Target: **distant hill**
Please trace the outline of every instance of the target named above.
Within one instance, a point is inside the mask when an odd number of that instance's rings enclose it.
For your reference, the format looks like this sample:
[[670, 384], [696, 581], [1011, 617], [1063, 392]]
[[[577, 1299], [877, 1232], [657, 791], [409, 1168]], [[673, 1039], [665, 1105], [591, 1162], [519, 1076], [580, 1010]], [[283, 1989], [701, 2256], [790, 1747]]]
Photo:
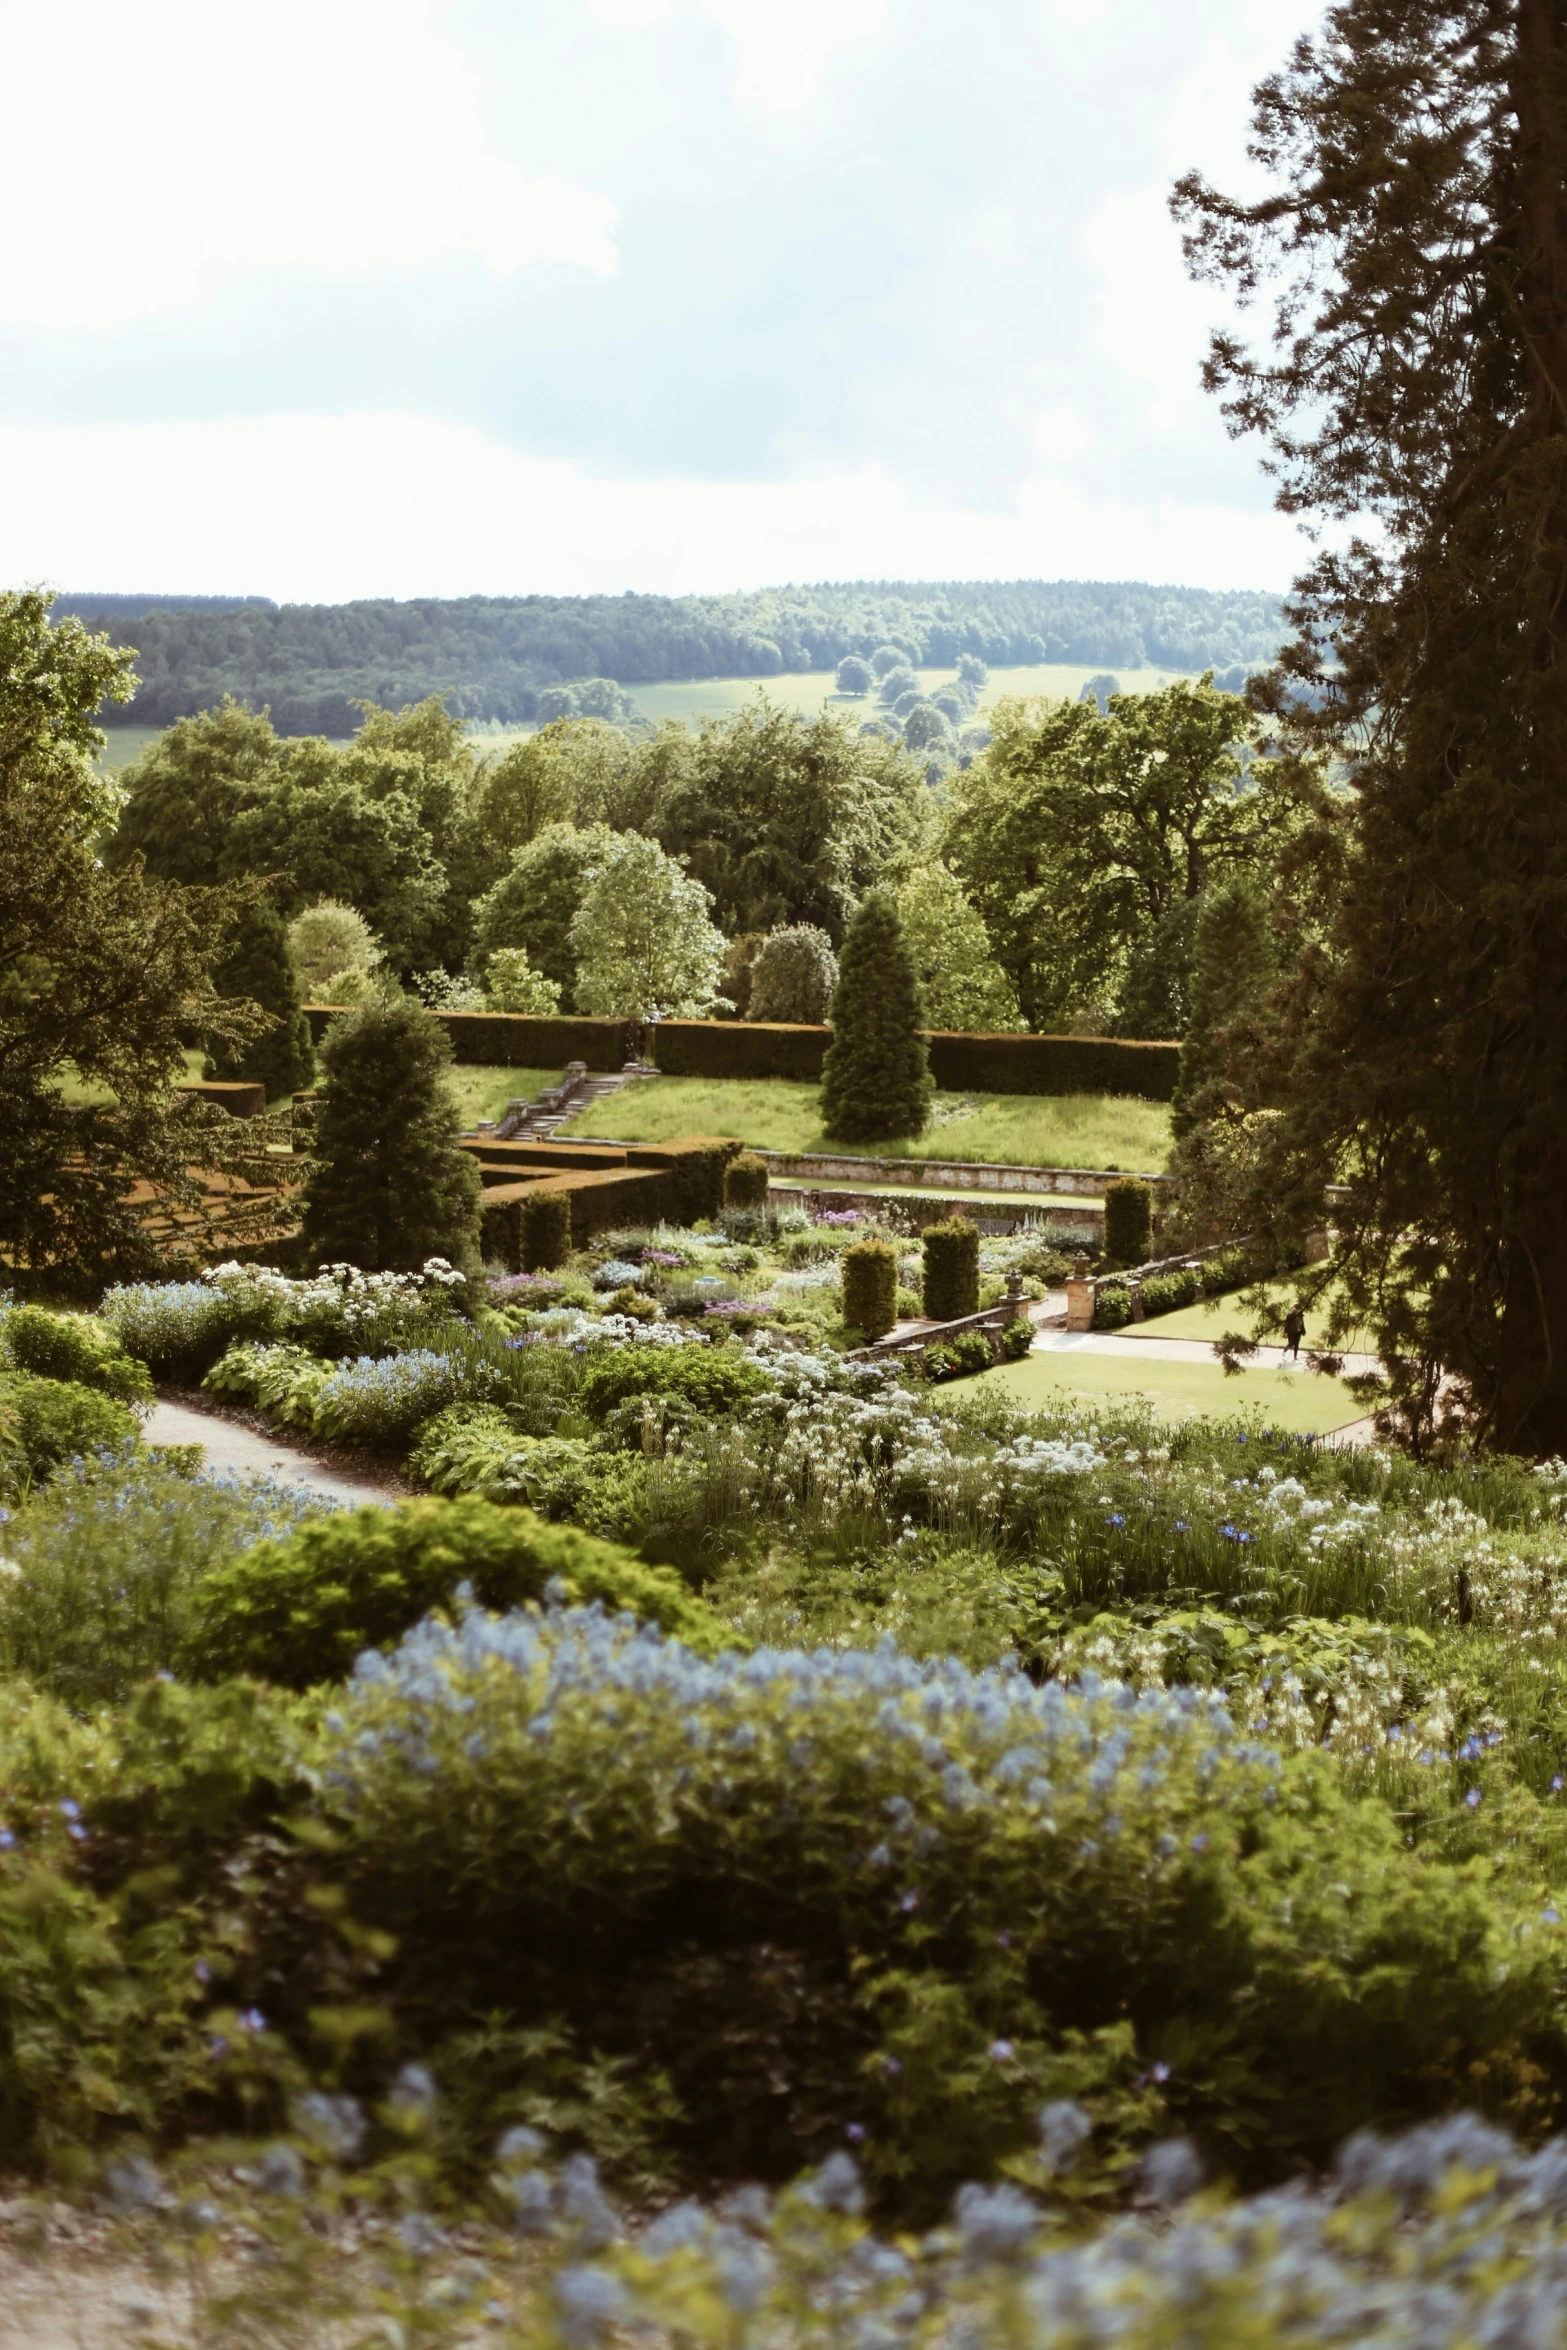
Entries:
[[846, 654], [896, 644], [918, 666], [949, 665], [967, 651], [996, 666], [1045, 662], [1220, 671], [1262, 666], [1274, 656], [1281, 634], [1278, 600], [1256, 591], [1211, 591], [1134, 582], [879, 582], [806, 585], [715, 596], [524, 597], [278, 606], [263, 599], [67, 594], [58, 603], [136, 647], [143, 684], [131, 707], [105, 715], [125, 723], [161, 725], [216, 702], [225, 691], [270, 709], [281, 731], [342, 735], [357, 722], [352, 703], [363, 698], [394, 706], [445, 690], [455, 711], [474, 720], [531, 721], [543, 687], [583, 678], [608, 678], [622, 685], [715, 677], [756, 677], [831, 668]]

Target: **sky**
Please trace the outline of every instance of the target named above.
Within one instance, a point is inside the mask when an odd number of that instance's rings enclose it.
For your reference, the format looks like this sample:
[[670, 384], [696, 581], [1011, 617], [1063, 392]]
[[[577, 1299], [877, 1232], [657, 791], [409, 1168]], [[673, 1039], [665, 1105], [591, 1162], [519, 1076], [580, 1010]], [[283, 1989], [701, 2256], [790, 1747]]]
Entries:
[[1297, 0], [739, 0], [271, 0], [265, 9], [214, 8], [211, 0], [74, 0], [70, 9], [0, 0], [0, 82], [9, 92], [0, 185], [0, 585], [42, 580], [77, 591], [267, 594], [279, 598], [722, 590], [838, 578], [1143, 578], [1204, 586], [1282, 589], [1304, 555], [1247, 446], [1232, 443], [1197, 374], [1221, 297], [1186, 283], [1166, 198], [1188, 166], [1244, 187], [1247, 92], [1317, 14]]

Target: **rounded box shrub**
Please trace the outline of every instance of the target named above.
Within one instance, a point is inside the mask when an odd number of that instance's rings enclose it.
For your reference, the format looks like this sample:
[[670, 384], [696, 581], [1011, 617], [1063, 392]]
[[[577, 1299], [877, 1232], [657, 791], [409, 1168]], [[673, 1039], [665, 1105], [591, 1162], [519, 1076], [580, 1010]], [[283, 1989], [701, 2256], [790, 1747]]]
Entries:
[[842, 1256], [841, 1305], [843, 1323], [873, 1339], [882, 1336], [897, 1320], [897, 1253], [887, 1242], [873, 1237], [852, 1244]]
[[979, 1311], [979, 1235], [977, 1227], [965, 1218], [954, 1216], [925, 1230], [923, 1237], [923, 1301], [925, 1314], [935, 1321], [951, 1321]]
[[1140, 1285], [1145, 1316], [1159, 1315], [1179, 1310], [1196, 1302], [1200, 1294], [1201, 1284], [1197, 1267], [1188, 1267], [1167, 1274], [1151, 1276]]
[[66, 1461], [103, 1452], [118, 1452], [135, 1441], [138, 1426], [130, 1410], [119, 1401], [77, 1382], [25, 1376], [9, 1388], [7, 1397], [14, 1415], [16, 1437], [32, 1478], [41, 1480]]
[[1106, 1258], [1113, 1263], [1130, 1267], [1148, 1262], [1152, 1249], [1152, 1193], [1149, 1185], [1134, 1178], [1121, 1178], [1106, 1185], [1104, 1244]]
[[570, 1194], [564, 1191], [540, 1189], [523, 1199], [521, 1211], [521, 1243], [522, 1269], [527, 1272], [559, 1270], [567, 1264], [571, 1253]]
[[392, 1643], [466, 1583], [481, 1606], [504, 1610], [542, 1600], [552, 1583], [572, 1603], [597, 1602], [659, 1626], [701, 1652], [714, 1652], [723, 1643], [717, 1621], [672, 1570], [644, 1565], [625, 1552], [573, 1527], [546, 1524], [529, 1512], [467, 1496], [452, 1500], [420, 1499], [394, 1509], [364, 1508], [308, 1522], [281, 1541], [260, 1543], [207, 1578], [197, 1591], [184, 1668], [208, 1679], [241, 1672], [295, 1688], [343, 1679], [363, 1652]]
[[747, 1151], [739, 1154], [725, 1169], [723, 1181], [723, 1202], [726, 1209], [755, 1211], [765, 1209], [768, 1203], [771, 1169], [758, 1153]]

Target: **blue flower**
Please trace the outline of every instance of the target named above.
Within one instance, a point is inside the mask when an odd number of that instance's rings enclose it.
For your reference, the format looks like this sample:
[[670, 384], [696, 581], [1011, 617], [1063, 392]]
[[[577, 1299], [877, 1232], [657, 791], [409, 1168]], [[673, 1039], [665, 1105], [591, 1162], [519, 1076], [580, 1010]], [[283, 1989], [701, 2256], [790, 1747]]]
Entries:
[[1477, 1808], [1481, 1805], [1482, 1799], [1481, 1791], [1476, 1788], [1471, 1788], [1464, 1798], [1466, 1806], [1472, 1810]]

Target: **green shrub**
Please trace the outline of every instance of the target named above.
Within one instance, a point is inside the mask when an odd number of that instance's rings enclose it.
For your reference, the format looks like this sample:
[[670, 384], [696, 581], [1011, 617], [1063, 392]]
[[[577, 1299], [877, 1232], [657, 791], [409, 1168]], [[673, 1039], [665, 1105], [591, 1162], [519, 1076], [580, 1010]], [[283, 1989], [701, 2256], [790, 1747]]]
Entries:
[[447, 1034], [428, 1012], [410, 998], [384, 996], [333, 1020], [321, 1049], [322, 1077], [313, 1162], [303, 1210], [303, 1240], [311, 1264], [349, 1262], [368, 1272], [413, 1271], [437, 1255], [468, 1272], [476, 1271], [481, 1185], [477, 1164], [458, 1144], [459, 1116], [445, 1078], [452, 1059]]
[[222, 1355], [235, 1338], [273, 1336], [280, 1333], [284, 1316], [280, 1301], [273, 1302], [266, 1328], [246, 1327], [239, 1301], [224, 1285], [195, 1282], [143, 1283], [112, 1287], [106, 1292], [101, 1309], [102, 1320], [124, 1351], [146, 1364], [154, 1374], [182, 1382], [199, 1379]]
[[364, 1508], [308, 1523], [281, 1541], [259, 1544], [206, 1579], [198, 1589], [185, 1669], [208, 1678], [243, 1672], [296, 1689], [344, 1678], [362, 1651], [392, 1643], [466, 1583], [481, 1606], [504, 1609], [539, 1600], [557, 1577], [569, 1599], [631, 1612], [707, 1649], [720, 1645], [717, 1623], [672, 1571], [647, 1565], [575, 1528], [547, 1526], [530, 1512], [468, 1498], [415, 1500], [394, 1509]]
[[580, 1406], [594, 1419], [603, 1420], [612, 1409], [635, 1396], [667, 1395], [681, 1397], [706, 1416], [721, 1416], [733, 1412], [738, 1405], [769, 1390], [773, 1383], [764, 1367], [732, 1351], [697, 1344], [675, 1347], [651, 1344], [636, 1344], [607, 1350], [589, 1363], [581, 1379]]
[[6, 1312], [0, 1331], [18, 1368], [47, 1378], [76, 1381], [127, 1403], [151, 1402], [153, 1391], [147, 1368], [121, 1350], [110, 1327], [86, 1314], [53, 1311], [36, 1305], [23, 1305]]
[[824, 1128], [829, 1135], [850, 1142], [916, 1137], [926, 1125], [933, 1090], [921, 1020], [918, 980], [891, 891], [881, 888], [868, 893], [851, 921], [843, 945], [831, 1014], [834, 1037], [823, 1061], [820, 1103]]
[[1517, 1904], [1477, 1872], [1420, 1858], [1386, 1808], [1348, 1795], [1337, 1764], [1311, 1755], [1281, 1765], [1193, 1692], [1069, 1689], [879, 1650], [764, 1651], [703, 1665], [676, 1645], [571, 1615], [423, 1627], [352, 1691], [322, 1779], [341, 1838], [340, 1875], [354, 1917], [396, 1938], [386, 1990], [438, 2037], [561, 2016], [585, 2065], [618, 2057], [668, 2081], [664, 2152], [689, 2177], [781, 2176], [855, 2124], [881, 2190], [913, 2219], [936, 2213], [955, 2183], [1026, 2147], [1040, 2106], [1078, 2061], [1077, 2089], [1100, 2116], [1153, 2068], [1167, 2128], [1197, 2130], [1226, 2166], [1256, 2176], [1314, 2166], [1358, 2123], [1443, 2109], [1478, 2063], [1503, 2099], [1567, 2085], [1561, 1938], [1539, 1930], [1540, 1896], [1520, 1883]]
[[887, 1242], [873, 1237], [854, 1242], [842, 1255], [841, 1313], [844, 1323], [872, 1340], [886, 1333], [897, 1319], [897, 1253]]
[[1134, 1178], [1120, 1178], [1105, 1186], [1104, 1250], [1107, 1260], [1118, 1265], [1135, 1267], [1148, 1261], [1152, 1253], [1152, 1194], [1150, 1186]]
[[979, 1235], [977, 1227], [965, 1218], [954, 1216], [925, 1230], [923, 1237], [923, 1311], [929, 1319], [948, 1322], [979, 1311]]
[[1195, 1266], [1145, 1278], [1140, 1285], [1141, 1297], [1145, 1315], [1153, 1316], [1179, 1310], [1197, 1301], [1201, 1291], [1201, 1276]]
[[541, 1188], [530, 1191], [521, 1203], [520, 1222], [522, 1270], [530, 1272], [554, 1271], [563, 1268], [569, 1260], [572, 1244], [570, 1194], [563, 1190]]
[[1131, 1321], [1131, 1292], [1125, 1282], [1099, 1281], [1095, 1287], [1093, 1328], [1112, 1331], [1127, 1324]]
[[928, 1375], [938, 1381], [974, 1375], [991, 1368], [992, 1356], [989, 1339], [982, 1330], [970, 1330], [932, 1345], [925, 1350], [925, 1364]]
[[757, 1153], [747, 1151], [739, 1154], [725, 1169], [723, 1181], [723, 1204], [726, 1209], [743, 1210], [765, 1209], [769, 1201], [770, 1171], [767, 1161]]
[[7, 1392], [15, 1420], [15, 1431], [31, 1477], [42, 1480], [72, 1459], [123, 1451], [137, 1440], [137, 1422], [127, 1405], [77, 1382], [25, 1376], [10, 1383]]
[[1032, 1323], [1026, 1318], [1019, 1318], [1003, 1326], [1000, 1338], [1000, 1349], [1003, 1360], [1019, 1360], [1030, 1352], [1033, 1342], [1034, 1332]]
[[0, 1652], [4, 1665], [75, 1708], [120, 1702], [137, 1683], [176, 1666], [187, 1633], [192, 1592], [205, 1574], [258, 1540], [275, 1538], [326, 1506], [301, 1491], [248, 1481], [193, 1477], [154, 1454], [137, 1453], [108, 1476], [93, 1466], [67, 1466], [5, 1529], [4, 1546], [17, 1574], [0, 1577]]
[[1217, 1252], [1202, 1262], [1201, 1279], [1203, 1287], [1209, 1294], [1217, 1294], [1246, 1284], [1252, 1277], [1252, 1270], [1247, 1251], [1243, 1246], [1237, 1245]]

